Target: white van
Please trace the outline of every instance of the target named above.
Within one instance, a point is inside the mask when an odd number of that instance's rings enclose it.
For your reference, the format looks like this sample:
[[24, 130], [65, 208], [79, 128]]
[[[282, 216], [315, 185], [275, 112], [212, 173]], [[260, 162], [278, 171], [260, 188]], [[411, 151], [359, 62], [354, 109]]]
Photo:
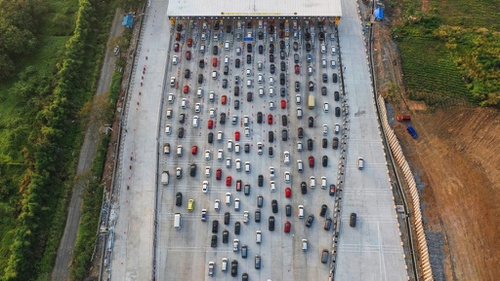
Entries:
[[175, 213], [174, 218], [174, 225], [175, 229], [180, 229], [181, 227], [181, 214], [179, 213]]
[[308, 240], [306, 239], [302, 239], [302, 249], [304, 252], [308, 250]]
[[358, 169], [361, 170], [364, 168], [364, 159], [362, 157], [358, 157], [358, 163], [357, 161], [358, 167]]
[[227, 271], [228, 265], [228, 259], [226, 258], [222, 258], [221, 270], [223, 271]]
[[256, 233], [256, 243], [259, 244], [262, 242], [262, 234], [260, 230], [257, 230]]
[[298, 211], [298, 217], [299, 219], [303, 219], [304, 217], [304, 207], [303, 205], [299, 205], [298, 208], [299, 213]]
[[316, 183], [315, 178], [314, 176], [310, 176], [310, 188], [313, 189], [316, 187]]

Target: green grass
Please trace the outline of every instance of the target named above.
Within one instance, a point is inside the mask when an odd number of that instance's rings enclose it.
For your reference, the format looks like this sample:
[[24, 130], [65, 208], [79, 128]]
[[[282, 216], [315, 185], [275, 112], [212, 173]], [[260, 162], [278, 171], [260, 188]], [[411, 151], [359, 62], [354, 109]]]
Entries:
[[500, 31], [500, 13], [498, 9], [500, 6], [500, 1], [496, 0], [476, 0], [472, 1], [468, 0], [430, 0], [431, 7], [435, 8], [439, 16], [446, 25], [460, 26], [465, 28], [472, 27], [484, 27], [493, 30]]

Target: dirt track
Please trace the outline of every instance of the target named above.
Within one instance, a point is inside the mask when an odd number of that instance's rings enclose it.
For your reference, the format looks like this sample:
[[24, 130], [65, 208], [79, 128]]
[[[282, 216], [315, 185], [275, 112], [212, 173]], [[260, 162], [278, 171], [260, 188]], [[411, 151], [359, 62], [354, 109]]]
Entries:
[[374, 53], [379, 92], [386, 95], [392, 91], [395, 95], [389, 98], [396, 114], [411, 114], [413, 125], [419, 134], [419, 139], [413, 140], [406, 131], [405, 124], [395, 122], [394, 128], [421, 188], [422, 209], [435, 280], [496, 280], [500, 274], [500, 259], [498, 243], [498, 232], [500, 205], [500, 115], [498, 110], [483, 108], [460, 108], [438, 109], [430, 113], [424, 104], [406, 99], [402, 82], [402, 75], [399, 56], [396, 45], [392, 41], [387, 28], [376, 22], [375, 32]]

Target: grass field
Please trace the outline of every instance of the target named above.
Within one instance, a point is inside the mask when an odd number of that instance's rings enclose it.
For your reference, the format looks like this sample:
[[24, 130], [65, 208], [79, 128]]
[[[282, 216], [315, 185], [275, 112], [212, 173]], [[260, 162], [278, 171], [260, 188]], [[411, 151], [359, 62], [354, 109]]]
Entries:
[[500, 5], [500, 1], [470, 1], [460, 0], [456, 1], [446, 0], [442, 1], [430, 0], [430, 10], [425, 13], [421, 11], [421, 3], [417, 1], [403, 1], [399, 4], [401, 13], [399, 17], [403, 24], [394, 26], [393, 32], [401, 52], [405, 86], [411, 97], [431, 97], [424, 100], [434, 106], [444, 98], [462, 99], [475, 104], [486, 106], [500, 106], [500, 42], [500, 35], [498, 31], [500, 27], [500, 14], [497, 10]]

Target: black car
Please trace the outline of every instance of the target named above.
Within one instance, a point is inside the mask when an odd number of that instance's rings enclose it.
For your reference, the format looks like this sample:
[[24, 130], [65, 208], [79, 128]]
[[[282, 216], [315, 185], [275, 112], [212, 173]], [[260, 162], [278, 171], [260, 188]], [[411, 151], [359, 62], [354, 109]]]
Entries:
[[259, 111], [257, 114], [257, 123], [260, 124], [262, 123], [263, 116], [262, 112]]
[[226, 112], [225, 114], [224, 112], [220, 114], [220, 124], [224, 125], [226, 121]]
[[310, 81], [308, 85], [309, 91], [314, 91], [314, 82]]
[[258, 50], [259, 54], [263, 54], [263, 48], [264, 50], [263, 45], [259, 45]]
[[321, 94], [324, 96], [328, 95], [327, 94], [327, 89], [324, 85], [321, 89]]
[[334, 137], [332, 143], [332, 147], [333, 149], [337, 149], [339, 144], [339, 139], [336, 137]]
[[257, 198], [257, 207], [262, 208], [263, 206], [263, 200], [264, 200], [262, 195], [259, 195]]
[[[312, 48], [311, 49], [311, 45], [308, 41], [306, 44], [306, 51], [309, 52], [310, 52]], [[308, 34], [307, 32], [306, 35]]]
[[313, 149], [313, 140], [309, 138], [307, 141], [307, 147], [309, 151], [312, 151]]
[[251, 64], [252, 56], [248, 54], [246, 58], [247, 64]]
[[280, 51], [280, 59], [283, 60], [285, 59], [286, 55], [287, 54], [283, 51]]
[[179, 116], [179, 120], [180, 124], [184, 124], [185, 120], [185, 114], [183, 113], [182, 112]]
[[285, 207], [285, 213], [287, 217], [291, 217], [292, 213], [292, 206], [289, 204], [288, 203]]
[[213, 234], [215, 235], [212, 235], [211, 242], [211, 247], [213, 248], [217, 247], [217, 235]]
[[338, 81], [338, 75], [335, 73], [333, 73], [332, 76], [332, 81], [333, 83], [337, 83]]
[[243, 273], [242, 276], [242, 281], [248, 281], [249, 280], [249, 276], [248, 273]]
[[321, 206], [320, 213], [319, 215], [322, 217], [325, 217], [327, 210], [327, 206], [328, 205], [324, 204]]
[[261, 212], [258, 208], [255, 212], [255, 222], [259, 222], [260, 224], [261, 218]]
[[246, 143], [244, 146], [244, 152], [246, 153], [250, 153], [250, 144]]
[[340, 92], [336, 91], [334, 93], [334, 99], [335, 101], [339, 101], [340, 97], [339, 93]]
[[280, 85], [283, 85], [281, 86], [285, 85], [285, 75], [286, 74], [282, 73], [280, 75]]
[[229, 225], [230, 221], [230, 213], [228, 212], [227, 211], [224, 215], [224, 223], [225, 225]]
[[269, 53], [271, 54], [275, 53], [274, 52], [275, 47], [273, 43], [272, 42], [269, 46]]
[[273, 151], [273, 147], [269, 147], [268, 150], [268, 156], [272, 158], [274, 155]]
[[293, 46], [294, 51], [298, 51], [298, 44], [299, 43], [295, 42], [294, 41]]
[[248, 102], [252, 102], [253, 100], [253, 92], [247, 92], [247, 100]]
[[199, 62], [199, 66], [200, 68], [204, 68], [205, 64], [205, 62], [202, 58]]
[[212, 224], [212, 233], [218, 233], [218, 224], [219, 224], [218, 220], [214, 220]]
[[299, 92], [300, 90], [300, 83], [301, 82], [297, 81], [295, 83], [295, 92]]
[[274, 216], [270, 216], [268, 222], [268, 230], [270, 231], [274, 231], [275, 227], [275, 220]]
[[244, 195], [248, 196], [250, 193], [250, 186], [249, 184], [245, 184], [244, 187]]
[[176, 195], [176, 206], [182, 206], [182, 194], [181, 192], [177, 192]]
[[240, 105], [240, 101], [239, 100], [235, 100], [234, 103], [234, 108], [235, 110], [239, 110]]
[[307, 186], [305, 182], [302, 182], [301, 185], [301, 193], [303, 194], [307, 194]]
[[229, 232], [226, 230], [223, 231], [223, 235], [222, 242], [226, 244], [227, 244], [229, 239]]
[[322, 141], [322, 148], [327, 148], [327, 144], [328, 146], [327, 142], [328, 142], [326, 138], [323, 138]]
[[234, 96], [239, 96], [240, 90], [239, 86], [235, 86], [234, 89]]
[[273, 131], [269, 131], [268, 134], [268, 141], [271, 143], [275, 142], [274, 141], [274, 133]]
[[231, 263], [231, 275], [232, 277], [236, 277], [238, 274], [238, 262], [237, 260], [233, 260]]
[[286, 45], [285, 47], [285, 41], [284, 40], [280, 40], [280, 50], [285, 50]]
[[273, 199], [275, 200], [272, 200], [272, 211], [273, 213], [277, 213], [278, 211], [278, 204], [277, 200]]
[[336, 117], [340, 117], [341, 113], [340, 107], [336, 107], [335, 110], [335, 115]]
[[229, 73], [229, 68], [226, 64], [226, 66], [224, 66], [223, 73], [224, 75], [228, 75]]
[[285, 97], [286, 95], [286, 90], [283, 86], [280, 90], [280, 95], [281, 97]]
[[213, 143], [214, 134], [211, 132], [208, 134], [208, 143], [211, 144]]
[[287, 120], [287, 116], [286, 115], [282, 115], [282, 126], [287, 126], [287, 122], [288, 124]]
[[247, 46], [247, 52], [250, 53], [251, 53], [253, 48], [252, 44], [248, 43]]
[[330, 196], [334, 196], [335, 194], [335, 185], [333, 184], [331, 184], [329, 188], [329, 194]]
[[235, 62], [235, 66], [236, 68], [240, 68], [241, 62], [241, 60], [240, 59], [236, 59]]
[[281, 61], [280, 65], [281, 71], [286, 71], [286, 63], [283, 61]]
[[258, 176], [258, 187], [263, 187], [263, 176], [264, 175], [260, 174]]
[[282, 132], [282, 139], [283, 141], [287, 141], [288, 139], [288, 131], [285, 129], [283, 129]]
[[322, 165], [323, 167], [327, 167], [328, 165], [328, 156], [324, 155], [322, 158]]
[[183, 138], [184, 136], [184, 128], [182, 127], [178, 129], [178, 138]]
[[258, 31], [258, 38], [259, 40], [263, 40], [264, 33], [260, 31], [259, 33]]
[[199, 74], [198, 77], [198, 83], [201, 84], [203, 83], [203, 78], [204, 80], [203, 74]]
[[219, 46], [215, 45], [213, 47], [213, 55], [218, 55], [218, 47]]
[[239, 235], [240, 233], [241, 228], [241, 224], [238, 220], [236, 223], [235, 221], [234, 229], [235, 235]]
[[307, 219], [306, 222], [306, 227], [311, 227], [312, 224], [314, 220], [314, 215], [310, 214]]
[[190, 75], [191, 73], [189, 69], [185, 69], [184, 73], [184, 77], [188, 79], [190, 78]]
[[356, 225], [357, 214], [355, 213], [351, 213], [350, 216], [350, 221], [349, 225], [352, 227], [355, 227]]
[[270, 67], [270, 72], [271, 74], [275, 74], [276, 68], [274, 64], [271, 64]]
[[314, 127], [314, 117], [310, 116], [308, 119], [308, 127], [310, 128]]
[[275, 61], [274, 55], [272, 54], [270, 54], [269, 57], [269, 61], [270, 63], [274, 63]]
[[195, 177], [196, 175], [196, 169], [197, 171], [196, 167], [196, 163], [195, 165], [194, 163], [190, 165], [190, 175], [191, 177]]

